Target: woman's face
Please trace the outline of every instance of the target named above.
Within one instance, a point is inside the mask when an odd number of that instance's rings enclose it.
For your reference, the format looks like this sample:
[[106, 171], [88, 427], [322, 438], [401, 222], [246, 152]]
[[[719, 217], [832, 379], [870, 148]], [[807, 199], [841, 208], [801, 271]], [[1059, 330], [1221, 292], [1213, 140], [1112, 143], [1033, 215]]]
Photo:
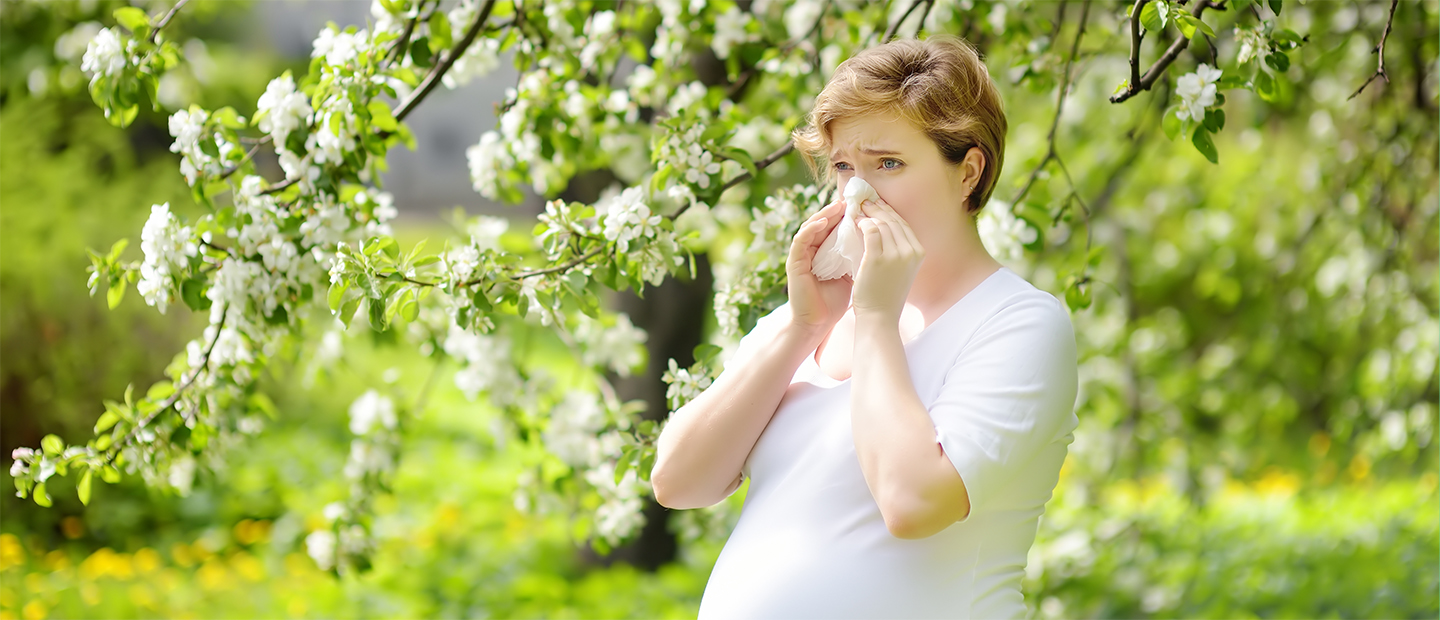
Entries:
[[972, 148], [962, 165], [956, 166], [946, 161], [933, 141], [909, 121], [897, 115], [871, 114], [834, 121], [831, 125], [832, 147], [829, 164], [835, 167], [839, 186], [842, 190], [852, 177], [860, 177], [874, 187], [879, 195], [918, 233], [932, 226], [952, 224], [965, 215], [963, 201], [977, 182], [984, 159], [978, 148]]

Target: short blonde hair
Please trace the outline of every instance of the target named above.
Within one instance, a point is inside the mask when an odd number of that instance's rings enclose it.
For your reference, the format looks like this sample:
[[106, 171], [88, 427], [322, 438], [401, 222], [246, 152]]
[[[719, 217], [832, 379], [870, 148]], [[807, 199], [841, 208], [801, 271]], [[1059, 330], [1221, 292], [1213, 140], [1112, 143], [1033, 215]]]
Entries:
[[795, 131], [791, 137], [816, 180], [828, 185], [835, 183], [835, 169], [827, 165], [822, 176], [816, 160], [827, 161], [832, 144], [831, 124], [838, 119], [877, 113], [893, 113], [907, 119], [930, 137], [948, 163], [959, 165], [972, 146], [980, 148], [986, 161], [977, 186], [973, 188], [966, 205], [966, 214], [977, 215], [988, 201], [1003, 165], [1005, 138], [1008, 127], [1001, 96], [978, 52], [971, 44], [953, 35], [935, 34], [923, 40], [898, 40], [864, 50], [841, 63], [817, 99], [805, 125]]

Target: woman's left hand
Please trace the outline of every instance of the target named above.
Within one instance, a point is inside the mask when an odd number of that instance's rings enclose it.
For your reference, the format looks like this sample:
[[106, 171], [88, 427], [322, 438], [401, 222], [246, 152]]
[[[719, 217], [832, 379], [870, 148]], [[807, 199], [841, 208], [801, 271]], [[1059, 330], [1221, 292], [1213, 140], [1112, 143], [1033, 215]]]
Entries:
[[864, 239], [864, 254], [855, 281], [851, 304], [857, 318], [866, 315], [875, 315], [898, 321], [910, 289], [924, 256], [924, 251], [910, 226], [887, 204], [868, 200], [861, 204], [865, 217], [857, 223]]

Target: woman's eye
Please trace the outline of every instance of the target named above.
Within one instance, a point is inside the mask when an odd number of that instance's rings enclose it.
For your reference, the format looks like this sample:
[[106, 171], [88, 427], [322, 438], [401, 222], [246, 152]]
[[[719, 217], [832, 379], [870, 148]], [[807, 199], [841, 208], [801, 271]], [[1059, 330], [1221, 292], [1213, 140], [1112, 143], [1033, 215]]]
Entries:
[[[891, 159], [887, 159], [882, 161], [882, 166], [886, 169], [894, 169], [899, 168], [902, 164], [897, 160]], [[892, 165], [889, 164], [896, 164]]]
[[835, 164], [835, 169], [843, 171], [849, 169], [847, 163], [843, 162], [839, 162]]

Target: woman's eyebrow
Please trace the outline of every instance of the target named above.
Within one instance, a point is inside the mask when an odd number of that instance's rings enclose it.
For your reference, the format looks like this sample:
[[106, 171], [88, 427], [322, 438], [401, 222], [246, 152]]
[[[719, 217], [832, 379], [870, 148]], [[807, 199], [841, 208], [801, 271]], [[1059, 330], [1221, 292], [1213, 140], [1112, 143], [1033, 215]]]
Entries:
[[[865, 147], [859, 149], [862, 153], [873, 156], [899, 155], [902, 154], [896, 151]], [[841, 158], [842, 154], [840, 149], [836, 149], [831, 155], [832, 160]]]

